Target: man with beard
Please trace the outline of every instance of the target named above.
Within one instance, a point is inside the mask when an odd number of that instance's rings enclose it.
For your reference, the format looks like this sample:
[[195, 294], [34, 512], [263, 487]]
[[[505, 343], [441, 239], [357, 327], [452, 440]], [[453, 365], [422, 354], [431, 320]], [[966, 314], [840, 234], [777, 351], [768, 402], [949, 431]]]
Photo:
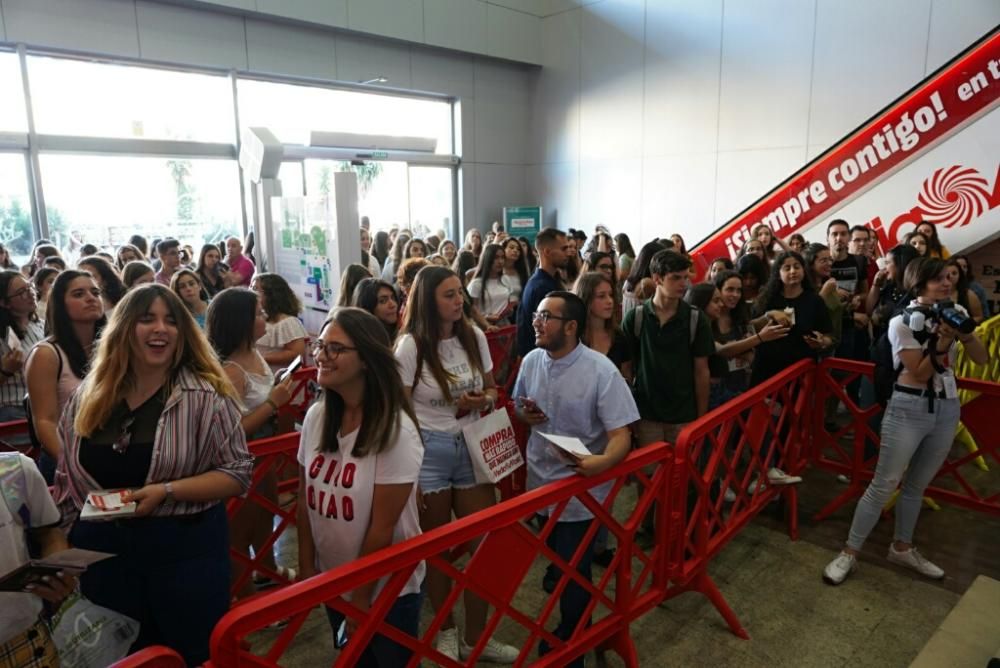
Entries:
[[[587, 319], [587, 309], [580, 297], [568, 292], [551, 292], [526, 316], [533, 324], [536, 348], [524, 358], [513, 392], [517, 402], [517, 417], [532, 428], [527, 446], [528, 488], [534, 488], [577, 474], [588, 476], [598, 475], [622, 461], [630, 450], [630, 425], [639, 419], [638, 410], [623, 377], [608, 357], [580, 343]], [[594, 515], [578, 500], [573, 498], [559, 517], [546, 542], [561, 558], [569, 562], [586, 535]], [[570, 579], [560, 598], [560, 622], [554, 633], [559, 639], [568, 640], [579, 626], [590, 597], [583, 587]], [[592, 454], [579, 457], [558, 449], [544, 438], [541, 433], [578, 438]], [[582, 577], [591, 582], [592, 543], [580, 559], [576, 569]], [[597, 502], [605, 502], [613, 480], [588, 490]], [[561, 574], [551, 565], [546, 579], [553, 588]], [[565, 665], [583, 668], [584, 658], [579, 658]], [[551, 649], [543, 640], [538, 653], [542, 656]]]

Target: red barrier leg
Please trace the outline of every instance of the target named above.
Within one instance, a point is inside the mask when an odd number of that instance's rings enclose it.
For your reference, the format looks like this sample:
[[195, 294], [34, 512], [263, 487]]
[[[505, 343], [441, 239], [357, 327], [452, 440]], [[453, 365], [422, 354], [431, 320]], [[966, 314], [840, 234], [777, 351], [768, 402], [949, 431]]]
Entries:
[[732, 633], [741, 639], [749, 640], [750, 636], [742, 626], [738, 618], [726, 601], [721, 592], [707, 573], [703, 571], [693, 580], [691, 589], [701, 592], [709, 599], [728, 625]]
[[813, 517], [813, 522], [818, 522], [825, 519], [841, 508], [845, 504], [862, 495], [866, 486], [862, 486], [854, 476], [846, 490], [836, 497], [815, 515]]

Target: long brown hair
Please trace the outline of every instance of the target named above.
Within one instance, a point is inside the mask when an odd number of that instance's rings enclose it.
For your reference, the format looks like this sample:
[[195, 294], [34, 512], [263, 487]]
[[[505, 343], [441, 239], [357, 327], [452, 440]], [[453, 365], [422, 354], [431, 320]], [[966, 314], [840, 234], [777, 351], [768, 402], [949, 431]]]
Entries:
[[[423, 363], [428, 365], [445, 398], [449, 402], [454, 400], [450, 392], [450, 383], [457, 379], [445, 370], [438, 352], [438, 345], [441, 340], [441, 324], [436, 297], [436, 290], [446, 279], [459, 276], [450, 269], [432, 265], [424, 268], [418, 273], [411, 290], [401, 332], [412, 336], [417, 350], [417, 365], [414, 379], [403, 379], [414, 386], [420, 377]], [[470, 365], [481, 377], [485, 377], [479, 344], [472, 324], [464, 314], [454, 325], [453, 332], [468, 356]]]
[[148, 284], [130, 290], [116, 307], [99, 341], [99, 345], [90, 371], [79, 389], [79, 405], [74, 424], [76, 432], [83, 437], [89, 437], [107, 422], [113, 410], [136, 383], [132, 354], [136, 325], [158, 299], [163, 301], [174, 320], [178, 331], [177, 344], [172, 361], [166, 389], [168, 396], [180, 370], [187, 369], [212, 386], [222, 396], [237, 398], [235, 390], [222, 369], [215, 354], [201, 330], [180, 298], [167, 287], [159, 284]]
[[[618, 312], [618, 303], [614, 297], [615, 287], [612, 281], [606, 277], [602, 272], [591, 271], [580, 275], [574, 287], [573, 291], [583, 302], [587, 310], [587, 316], [589, 322], [590, 304], [601, 285], [606, 284], [611, 288], [612, 298], [615, 304], [614, 312]], [[611, 337], [613, 342], [616, 325], [616, 319], [614, 315], [604, 321], [604, 329]], [[588, 326], [582, 341], [589, 346], [591, 342], [591, 332]]]
[[[400, 427], [400, 414], [404, 413], [418, 426], [418, 422], [410, 402], [406, 397], [397, 361], [391, 348], [391, 341], [384, 325], [374, 316], [359, 307], [338, 307], [331, 312], [321, 330], [332, 324], [340, 326], [351, 340], [364, 367], [363, 419], [351, 453], [355, 458], [385, 452], [396, 441]], [[342, 396], [333, 390], [323, 389], [325, 412], [320, 451], [337, 452], [339, 448], [339, 435], [345, 408]]]

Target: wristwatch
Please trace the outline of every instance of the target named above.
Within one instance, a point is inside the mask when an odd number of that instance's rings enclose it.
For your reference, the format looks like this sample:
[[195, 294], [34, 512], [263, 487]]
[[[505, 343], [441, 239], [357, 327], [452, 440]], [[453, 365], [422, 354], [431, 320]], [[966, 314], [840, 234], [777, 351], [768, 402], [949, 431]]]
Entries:
[[169, 481], [164, 484], [166, 495], [165, 500], [172, 502], [170, 503], [176, 502], [174, 495], [174, 491], [172, 485], [172, 481]]

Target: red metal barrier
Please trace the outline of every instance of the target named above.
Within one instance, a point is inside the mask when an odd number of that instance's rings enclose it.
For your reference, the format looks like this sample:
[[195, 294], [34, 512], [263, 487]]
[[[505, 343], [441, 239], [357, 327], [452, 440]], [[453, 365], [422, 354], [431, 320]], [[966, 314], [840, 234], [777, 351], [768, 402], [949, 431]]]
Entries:
[[[528, 429], [514, 417], [514, 398], [509, 396], [515, 382], [521, 361], [516, 354], [516, 324], [490, 332], [486, 335], [493, 367], [494, 378], [498, 387], [498, 406], [504, 406], [510, 416], [515, 433], [515, 438], [523, 457], [526, 452]], [[502, 501], [512, 498], [526, 491], [526, 468], [522, 467], [502, 480], [497, 485]]]
[[292, 396], [290, 401], [279, 409], [279, 414], [292, 416], [296, 422], [302, 422], [318, 391], [315, 381], [316, 377], [316, 367], [303, 367], [293, 373]]
[[231, 518], [247, 504], [254, 504], [262, 507], [279, 519], [270, 536], [254, 557], [231, 547], [230, 552], [233, 562], [244, 566], [241, 572], [235, 573], [231, 592], [235, 595], [241, 591], [255, 571], [259, 574], [270, 578], [280, 586], [290, 584], [287, 578], [265, 566], [263, 557], [268, 554], [284, 532], [296, 523], [296, 499], [286, 508], [262, 495], [259, 491], [262, 481], [270, 474], [276, 475], [278, 494], [296, 492], [298, 484], [298, 469], [297, 454], [299, 446], [299, 434], [295, 432], [248, 443], [250, 452], [256, 459], [250, 488], [246, 497], [231, 498], [227, 504], [227, 515]]
[[[874, 449], [880, 442], [880, 434], [871, 429], [870, 420], [882, 410], [878, 405], [862, 408], [849, 399], [845, 389], [852, 380], [861, 377], [872, 378], [874, 364], [837, 359], [827, 359], [818, 368], [814, 409], [814, 431], [811, 458], [813, 465], [821, 469], [846, 475], [850, 478], [849, 486], [814, 517], [816, 521], [824, 519], [852, 500], [861, 496], [873, 476], [878, 457]], [[958, 379], [959, 388], [980, 392], [979, 396], [962, 406], [962, 421], [976, 439], [977, 448], [945, 462], [925, 493], [929, 498], [992, 515], [1000, 515], [1000, 492], [995, 478], [968, 465], [979, 456], [1000, 464], [1000, 442], [992, 422], [1000, 412], [1000, 384], [968, 379]], [[824, 402], [829, 397], [836, 397], [847, 407], [850, 421], [832, 433], [823, 426]], [[866, 458], [866, 440], [872, 456]]]
[[113, 664], [108, 668], [187, 668], [181, 655], [169, 648], [162, 646], [152, 646], [135, 653]]
[[[679, 435], [675, 455], [671, 522], [669, 576], [677, 585], [668, 592], [668, 599], [686, 591], [699, 591], [710, 599], [737, 636], [749, 637], [707, 573], [707, 565], [731, 539], [778, 495], [785, 497], [790, 537], [798, 539], [796, 486], [771, 486], [767, 484], [767, 471], [776, 466], [793, 475], [801, 474], [807, 463], [807, 446], [810, 430], [810, 409], [815, 363], [802, 361], [690, 424]], [[733, 491], [736, 499], [730, 504], [723, 499], [726, 488]]]
[[27, 441], [28, 433], [27, 420], [17, 420], [9, 422], [0, 423], [0, 452], [18, 451], [37, 459], [39, 453], [37, 448], [33, 448], [29, 445], [27, 448], [21, 447], [8, 443], [9, 439], [16, 438], [21, 441]]
[[[414, 651], [411, 666], [424, 659], [449, 667], [460, 665], [434, 650], [434, 638], [462, 591], [470, 590], [494, 607], [481, 640], [465, 665], [472, 665], [502, 620], [506, 620], [503, 640], [524, 648], [515, 666], [534, 662], [536, 642], [546, 640], [553, 650], [536, 663], [541, 666], [559, 666], [597, 647], [606, 646], [622, 656], [627, 666], [639, 665], [629, 631], [629, 623], [661, 602], [667, 593], [664, 541], [644, 552], [633, 540], [645, 514], [656, 504], [669, 512], [668, 476], [674, 460], [672, 446], [658, 443], [631, 454], [622, 464], [592, 479], [573, 477], [523, 495], [305, 581], [247, 601], [226, 615], [213, 632], [210, 666], [277, 666], [311, 610], [324, 603], [359, 621], [358, 632], [336, 658], [335, 666], [353, 666], [367, 642], [377, 631]], [[384, 616], [416, 566], [422, 562], [447, 574], [457, 586], [418, 639], [385, 624]], [[545, 544], [554, 522], [537, 533], [528, 526], [532, 517], [548, 508], [557, 519], [575, 496], [597, 517], [571, 561], [563, 561]], [[583, 617], [594, 615], [591, 626], [581, 623], [566, 643], [548, 631], [559, 597], [571, 578], [586, 589], [592, 599]], [[617, 539], [618, 549], [609, 568], [591, 585], [575, 571], [586, 545], [594, 538], [601, 524]], [[561, 572], [561, 580], [539, 610], [519, 610], [515, 594], [520, 586], [539, 589], [537, 579], [524, 580], [536, 559], [553, 563]], [[357, 587], [384, 577], [389, 579], [367, 614], [361, 614], [345, 596]], [[246, 649], [247, 636], [283, 619], [290, 623], [261, 657]], [[611, 515], [613, 504], [630, 475], [638, 480], [637, 499], [621, 522]], [[482, 541], [470, 559], [454, 564], [446, 559], [456, 548], [478, 540]], [[613, 481], [611, 492], [603, 506], [587, 494], [587, 490], [606, 481]], [[667, 536], [668, 512], [657, 512], [657, 535]]]

